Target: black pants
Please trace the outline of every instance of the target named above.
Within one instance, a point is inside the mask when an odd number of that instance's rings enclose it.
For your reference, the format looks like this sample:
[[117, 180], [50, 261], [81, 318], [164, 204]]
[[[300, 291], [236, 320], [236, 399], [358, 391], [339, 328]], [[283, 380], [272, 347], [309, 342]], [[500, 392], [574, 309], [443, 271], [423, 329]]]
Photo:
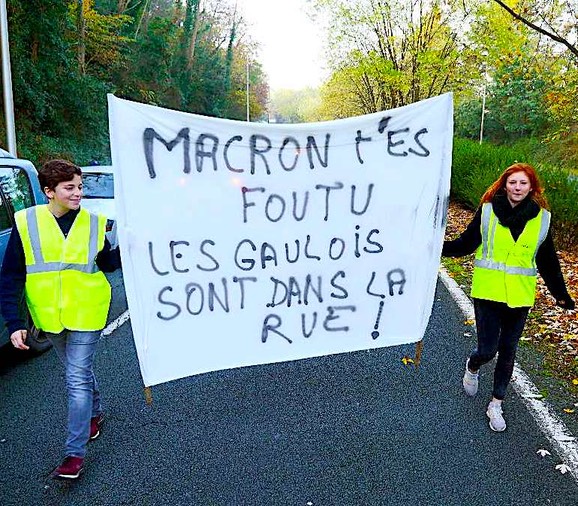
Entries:
[[507, 387], [512, 375], [517, 347], [529, 312], [529, 307], [510, 308], [504, 303], [479, 299], [474, 299], [474, 305], [478, 342], [477, 347], [472, 353], [469, 360], [469, 369], [475, 371], [488, 362], [498, 353], [498, 357], [494, 373], [493, 396], [497, 399], [504, 399]]

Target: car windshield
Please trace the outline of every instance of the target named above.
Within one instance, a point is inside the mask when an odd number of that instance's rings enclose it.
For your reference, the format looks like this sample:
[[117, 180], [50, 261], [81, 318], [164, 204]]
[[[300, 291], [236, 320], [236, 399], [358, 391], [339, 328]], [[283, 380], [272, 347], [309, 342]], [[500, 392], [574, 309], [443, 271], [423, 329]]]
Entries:
[[99, 198], [110, 199], [114, 198], [114, 182], [112, 173], [83, 173], [83, 194], [84, 198]]

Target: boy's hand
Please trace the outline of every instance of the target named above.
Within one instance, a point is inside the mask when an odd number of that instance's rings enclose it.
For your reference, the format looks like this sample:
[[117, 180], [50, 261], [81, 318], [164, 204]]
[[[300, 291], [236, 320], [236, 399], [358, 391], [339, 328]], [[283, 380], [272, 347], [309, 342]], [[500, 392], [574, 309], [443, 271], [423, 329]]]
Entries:
[[14, 347], [18, 349], [24, 350], [28, 350], [30, 348], [25, 343], [27, 336], [27, 330], [18, 330], [11, 334], [10, 339]]

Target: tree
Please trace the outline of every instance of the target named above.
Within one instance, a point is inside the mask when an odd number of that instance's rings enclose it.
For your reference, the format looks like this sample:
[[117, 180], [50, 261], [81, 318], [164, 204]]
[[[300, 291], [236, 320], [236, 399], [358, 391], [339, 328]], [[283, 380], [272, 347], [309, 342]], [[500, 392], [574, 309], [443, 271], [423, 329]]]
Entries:
[[338, 119], [358, 115], [365, 111], [372, 111], [372, 108], [365, 107], [363, 103], [367, 95], [372, 96], [370, 86], [368, 94], [359, 91], [358, 87], [364, 85], [364, 80], [354, 77], [359, 74], [357, 67], [351, 67], [343, 66], [342, 68], [332, 73], [330, 77], [322, 86], [320, 91], [321, 103], [319, 106], [318, 113], [321, 120], [327, 120]]
[[320, 112], [320, 106], [321, 100], [319, 90], [309, 87], [299, 90], [283, 89], [277, 90], [271, 95], [270, 114], [272, 121], [279, 123], [299, 123], [322, 120]]
[[549, 116], [545, 99], [547, 84], [543, 75], [536, 66], [528, 65], [527, 58], [520, 54], [511, 61], [507, 62], [498, 69], [494, 76], [494, 83], [492, 87], [492, 115], [502, 131], [501, 140], [513, 140], [530, 137], [540, 137], [545, 133], [549, 123]]
[[106, 81], [115, 68], [124, 63], [124, 52], [127, 46], [132, 41], [129, 37], [122, 35], [124, 28], [131, 23], [131, 17], [126, 15], [112, 14], [105, 15], [97, 12], [94, 8], [94, 0], [79, 0], [70, 16], [76, 11], [77, 25], [77, 33], [72, 36], [77, 38], [77, 50], [79, 65], [79, 73], [83, 75], [89, 73], [93, 75], [100, 75]]
[[[550, 149], [562, 162], [574, 165], [578, 162], [578, 116], [575, 105], [578, 101], [578, 46], [576, 46], [576, 32], [578, 25], [578, 10], [574, 0], [537, 0], [523, 2], [513, 7], [500, 0], [494, 0], [496, 4], [513, 18], [539, 35], [551, 41], [552, 62], [556, 65], [555, 69], [550, 68], [546, 75], [548, 84], [544, 93], [543, 101], [546, 105], [551, 122], [550, 131], [543, 137]], [[571, 54], [567, 57], [559, 51], [561, 45]]]
[[54, 130], [54, 123], [58, 118], [61, 107], [60, 96], [56, 97], [51, 96], [51, 92], [57, 85], [58, 78], [56, 74], [57, 70], [66, 75], [71, 72], [74, 62], [71, 48], [62, 35], [70, 29], [67, 3], [57, 0], [15, 0], [8, 4], [13, 83], [14, 88], [15, 114], [18, 119], [17, 128], [44, 128], [49, 132]]
[[241, 20], [233, 15], [232, 0], [189, 0], [187, 5], [179, 0], [11, 0], [8, 5], [15, 104], [20, 153], [35, 160], [56, 156], [73, 159], [81, 165], [92, 159], [108, 160], [107, 92], [114, 92], [117, 96], [170, 108], [216, 116], [244, 119], [246, 61], [250, 62], [251, 118], [261, 117], [266, 105], [268, 92], [261, 66], [253, 60], [249, 37], [242, 45], [239, 40]]
[[83, 75], [85, 74], [85, 64], [86, 42], [86, 35], [85, 12], [87, 5], [85, 7], [85, 0], [78, 0], [76, 7], [77, 15], [77, 21], [76, 25], [78, 37], [77, 49], [78, 69], [79, 73]]
[[267, 112], [267, 104], [269, 100], [269, 88], [266, 82], [264, 73], [260, 64], [251, 59], [249, 49], [241, 43], [235, 47], [235, 56], [232, 63], [232, 71], [229, 92], [226, 98], [226, 107], [223, 111], [222, 117], [239, 120], [245, 120], [247, 115], [247, 65], [248, 63], [249, 93], [249, 116], [251, 121], [265, 121], [268, 119]]
[[[497, 4], [514, 18], [533, 30], [549, 38], [553, 41], [563, 45], [578, 59], [578, 46], [570, 42], [568, 35], [578, 23], [578, 12], [575, 6], [570, 1], [550, 0], [544, 0], [536, 2], [531, 2], [533, 6], [521, 4], [522, 10], [518, 11], [511, 7], [501, 0], [492, 0]], [[560, 14], [556, 17], [556, 23], [542, 13], [551, 13], [553, 11]], [[528, 15], [533, 12], [538, 21], [533, 21]], [[543, 26], [538, 25], [537, 22], [542, 22]]]
[[359, 113], [365, 113], [404, 105], [452, 90], [458, 90], [467, 84], [468, 68], [467, 64], [468, 51], [460, 41], [455, 26], [455, 13], [447, 9], [448, 3], [440, 0], [416, 0], [403, 4], [389, 0], [364, 0], [353, 3], [342, 0], [317, 0], [316, 9], [329, 13], [332, 20], [331, 37], [335, 42], [330, 61], [335, 72], [345, 73], [352, 82], [349, 88], [356, 96], [350, 98], [360, 106]]
[[[484, 133], [485, 138], [501, 142], [510, 142], [524, 137], [549, 138], [568, 134], [568, 127], [562, 132], [560, 126], [564, 108], [569, 121], [575, 110], [564, 97], [575, 92], [568, 79], [575, 65], [572, 60], [560, 53], [560, 47], [542, 34], [517, 21], [505, 10], [495, 3], [476, 2], [472, 11], [473, 17], [468, 35], [471, 46], [477, 51], [481, 74], [488, 76], [485, 85], [487, 94], [486, 107], [488, 111]], [[473, 120], [477, 104], [478, 125], [476, 130], [468, 129], [470, 138], [476, 138], [479, 131], [479, 120], [481, 113], [481, 98], [470, 97], [470, 103], [458, 104], [455, 127], [463, 133], [465, 124], [476, 125]], [[554, 26], [562, 11], [557, 8], [541, 11], [540, 17], [544, 23]]]

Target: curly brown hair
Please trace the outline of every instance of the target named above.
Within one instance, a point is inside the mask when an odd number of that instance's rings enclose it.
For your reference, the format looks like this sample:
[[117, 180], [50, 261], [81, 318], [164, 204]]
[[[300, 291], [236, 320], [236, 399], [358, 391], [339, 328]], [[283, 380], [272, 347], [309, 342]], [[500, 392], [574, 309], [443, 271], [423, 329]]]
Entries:
[[524, 172], [528, 177], [532, 189], [529, 194], [530, 198], [540, 205], [543, 208], [548, 209], [549, 207], [541, 184], [535, 169], [530, 165], [526, 163], [514, 163], [513, 165], [509, 166], [491, 186], [485, 192], [481, 199], [480, 204], [491, 202], [492, 199], [497, 192], [501, 190], [505, 190], [508, 177], [514, 173], [519, 172]]
[[64, 182], [71, 181], [75, 175], [82, 176], [82, 171], [76, 164], [66, 160], [56, 159], [45, 162], [38, 172], [38, 178], [42, 189], [49, 188], [47, 189], [54, 190], [59, 183]]

